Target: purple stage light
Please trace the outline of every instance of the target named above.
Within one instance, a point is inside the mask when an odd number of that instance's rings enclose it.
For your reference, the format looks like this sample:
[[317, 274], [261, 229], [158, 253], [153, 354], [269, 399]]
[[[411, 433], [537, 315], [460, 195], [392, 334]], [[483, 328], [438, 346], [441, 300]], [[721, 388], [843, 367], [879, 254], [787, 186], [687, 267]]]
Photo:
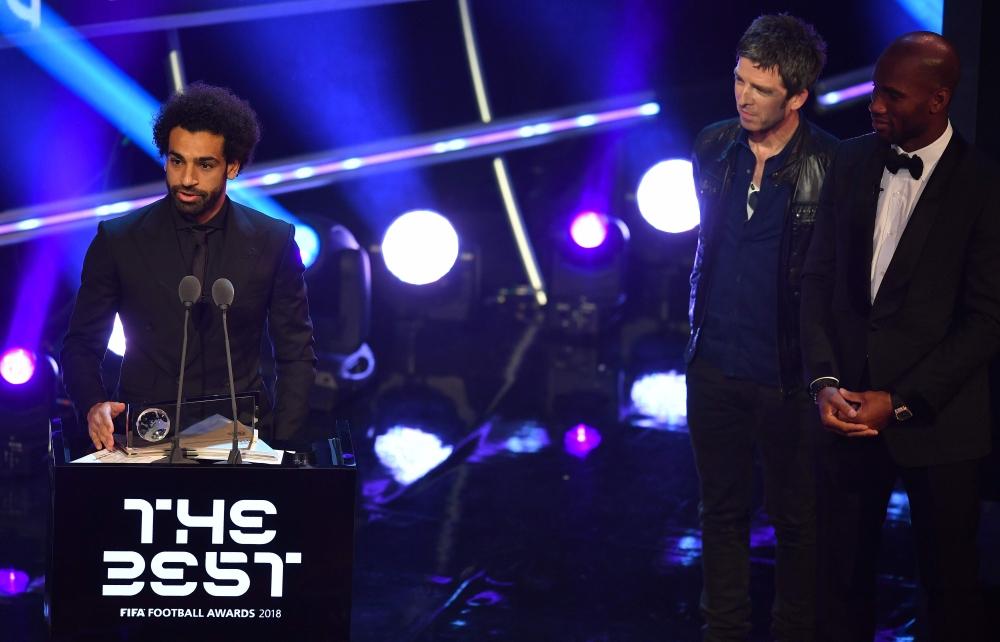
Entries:
[[585, 457], [600, 444], [602, 439], [598, 430], [590, 426], [581, 423], [569, 429], [564, 436], [564, 448], [568, 453], [581, 459]]
[[834, 106], [852, 100], [870, 95], [873, 87], [871, 80], [867, 81], [833, 91], [821, 94], [817, 98], [818, 103], [823, 106]]
[[607, 217], [596, 212], [588, 211], [577, 215], [573, 220], [570, 227], [570, 236], [579, 247], [586, 249], [593, 249], [602, 245], [607, 238], [609, 225]]
[[7, 596], [17, 595], [25, 592], [30, 582], [30, 576], [25, 572], [11, 568], [4, 568], [0, 570], [0, 595]]
[[4, 380], [13, 385], [21, 385], [27, 383], [35, 373], [36, 358], [33, 353], [21, 347], [11, 349], [5, 352], [0, 360], [0, 375]]

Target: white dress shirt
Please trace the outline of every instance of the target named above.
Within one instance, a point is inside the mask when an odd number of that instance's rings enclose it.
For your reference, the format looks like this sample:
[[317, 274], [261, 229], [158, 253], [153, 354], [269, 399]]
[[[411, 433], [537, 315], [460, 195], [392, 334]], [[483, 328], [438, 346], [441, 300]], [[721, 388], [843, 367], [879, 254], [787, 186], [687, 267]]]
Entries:
[[[907, 155], [911, 156], [918, 155], [923, 163], [923, 171], [920, 179], [914, 179], [908, 170], [902, 168], [895, 174], [884, 168], [881, 181], [874, 228], [872, 260], [870, 270], [870, 301], [874, 302], [884, 276], [912, 213], [929, 179], [952, 137], [953, 130], [949, 120], [946, 129], [940, 137], [930, 144]], [[894, 145], [892, 150], [906, 154]]]

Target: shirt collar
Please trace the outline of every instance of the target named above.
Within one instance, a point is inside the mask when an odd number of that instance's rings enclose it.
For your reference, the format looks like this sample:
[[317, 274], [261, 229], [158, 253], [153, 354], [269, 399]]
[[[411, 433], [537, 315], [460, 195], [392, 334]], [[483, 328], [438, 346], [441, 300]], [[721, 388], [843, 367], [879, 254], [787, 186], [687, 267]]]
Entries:
[[[782, 167], [792, 150], [797, 146], [799, 141], [803, 134], [804, 128], [804, 119], [800, 116], [796, 129], [792, 136], [781, 150], [776, 154], [765, 161], [765, 165], [772, 165], [777, 163]], [[749, 143], [749, 132], [741, 126], [736, 142], [752, 153]]]
[[181, 214], [173, 204], [173, 200], [171, 199], [173, 217], [175, 229], [180, 230], [185, 230], [197, 227], [207, 227], [216, 230], [224, 230], [229, 210], [231, 206], [231, 202], [228, 196], [225, 196], [223, 205], [218, 214], [208, 221], [202, 224], [197, 223]]
[[924, 147], [912, 152], [906, 152], [894, 144], [892, 147], [896, 152], [910, 156], [919, 156], [923, 164], [924, 170], [922, 176], [924, 180], [929, 176], [936, 165], [939, 161], [953, 136], [953, 129], [949, 118], [945, 131], [933, 142]]

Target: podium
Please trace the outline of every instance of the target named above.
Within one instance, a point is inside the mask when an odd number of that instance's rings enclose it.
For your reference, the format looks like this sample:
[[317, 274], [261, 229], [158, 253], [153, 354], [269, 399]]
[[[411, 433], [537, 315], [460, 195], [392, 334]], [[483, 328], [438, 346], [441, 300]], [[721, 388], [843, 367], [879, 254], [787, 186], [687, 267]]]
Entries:
[[59, 430], [50, 430], [52, 497], [46, 599], [52, 641], [121, 640], [345, 641], [349, 640], [355, 503], [357, 475], [348, 429], [339, 425], [333, 438], [317, 443], [307, 456], [286, 454], [281, 466], [200, 462], [186, 467], [161, 464], [72, 464]]

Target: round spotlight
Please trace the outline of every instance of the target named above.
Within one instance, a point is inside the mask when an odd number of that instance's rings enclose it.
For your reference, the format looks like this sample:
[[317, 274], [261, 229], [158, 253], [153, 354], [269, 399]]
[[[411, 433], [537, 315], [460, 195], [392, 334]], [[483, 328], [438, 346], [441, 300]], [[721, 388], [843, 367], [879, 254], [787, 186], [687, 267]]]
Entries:
[[124, 356], [126, 349], [126, 338], [120, 316], [116, 313], [114, 321], [113, 330], [107, 346], [108, 350], [119, 356]]
[[5, 352], [0, 359], [0, 375], [7, 382], [13, 385], [21, 385], [27, 383], [34, 375], [36, 363], [36, 358], [33, 353], [23, 348], [14, 348]]
[[295, 241], [299, 248], [301, 258], [305, 268], [309, 268], [317, 259], [320, 249], [320, 240], [316, 231], [307, 225], [303, 224], [298, 224], [295, 228], [294, 237]]
[[391, 273], [403, 282], [415, 285], [425, 285], [441, 279], [450, 271], [458, 258], [459, 246], [457, 233], [448, 220], [439, 213], [428, 210], [414, 210], [403, 214], [390, 224], [382, 240], [381, 248], [386, 265]]
[[641, 179], [636, 194], [639, 210], [644, 219], [657, 230], [670, 233], [679, 233], [691, 230], [700, 223], [700, 212], [693, 179], [693, 169], [690, 161], [681, 159], [672, 159], [659, 162], [648, 170]]
[[593, 249], [602, 245], [607, 240], [609, 224], [607, 217], [596, 212], [589, 211], [578, 214], [573, 220], [570, 227], [570, 235], [573, 241], [580, 247], [586, 249]]

